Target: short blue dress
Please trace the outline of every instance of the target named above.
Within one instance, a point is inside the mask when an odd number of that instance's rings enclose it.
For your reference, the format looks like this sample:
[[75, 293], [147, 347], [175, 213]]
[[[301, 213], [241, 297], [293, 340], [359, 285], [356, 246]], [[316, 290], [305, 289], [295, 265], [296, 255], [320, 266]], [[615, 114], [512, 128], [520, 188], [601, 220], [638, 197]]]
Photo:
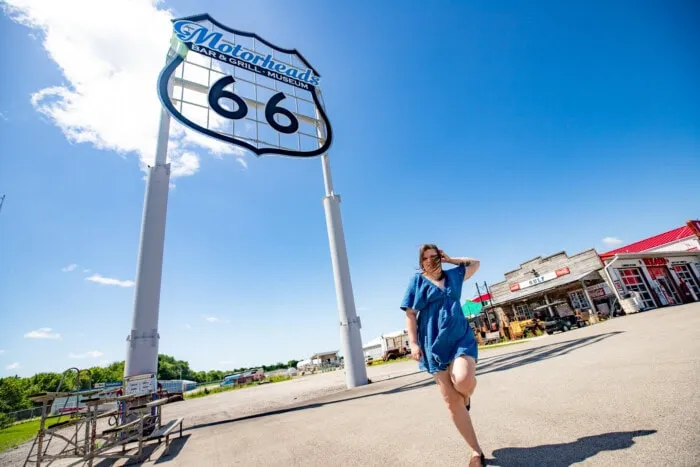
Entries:
[[478, 356], [478, 350], [477, 343], [470, 326], [462, 311], [460, 304], [461, 294], [466, 268], [461, 265], [445, 272], [444, 288], [440, 288], [420, 273], [416, 274], [411, 280], [401, 304], [403, 310], [410, 308], [417, 311], [418, 339], [423, 355], [419, 364], [420, 370], [433, 374], [447, 369], [450, 363], [460, 356], [469, 356], [477, 360]]

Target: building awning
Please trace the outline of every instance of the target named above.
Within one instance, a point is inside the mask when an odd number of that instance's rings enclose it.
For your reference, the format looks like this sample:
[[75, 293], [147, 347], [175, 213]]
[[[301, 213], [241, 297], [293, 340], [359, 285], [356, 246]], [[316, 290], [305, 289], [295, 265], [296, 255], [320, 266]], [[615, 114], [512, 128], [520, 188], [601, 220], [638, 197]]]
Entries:
[[[563, 276], [551, 281], [536, 286], [536, 290], [529, 291], [528, 289], [523, 290], [513, 293], [513, 297], [506, 300], [499, 301], [492, 304], [495, 306], [500, 306], [511, 303], [521, 301], [534, 296], [543, 295], [543, 294], [558, 288], [564, 286], [586, 279], [588, 275], [593, 275], [597, 273], [599, 269], [596, 269], [577, 276]], [[598, 274], [597, 278], [603, 280]]]
[[482, 304], [467, 300], [463, 306], [462, 305], [462, 310], [465, 317], [469, 318], [478, 315], [482, 310]]
[[485, 293], [481, 295], [472, 299], [471, 301], [475, 303], [482, 303], [482, 302], [491, 300], [492, 298], [490, 293]]

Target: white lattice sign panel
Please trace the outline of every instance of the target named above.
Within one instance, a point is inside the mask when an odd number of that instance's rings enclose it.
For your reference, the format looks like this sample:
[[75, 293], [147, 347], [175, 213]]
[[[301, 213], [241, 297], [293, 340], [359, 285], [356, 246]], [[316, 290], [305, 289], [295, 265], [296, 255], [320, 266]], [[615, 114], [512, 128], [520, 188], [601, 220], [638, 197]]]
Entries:
[[303, 157], [320, 155], [328, 150], [332, 141], [332, 130], [320, 101], [318, 89], [321, 77], [296, 50], [282, 49], [253, 34], [234, 30], [219, 23], [207, 14], [173, 20], [173, 40], [168, 62], [159, 79], [159, 94], [161, 101], [170, 114], [187, 127], [216, 139], [248, 149], [259, 155], [274, 154]]

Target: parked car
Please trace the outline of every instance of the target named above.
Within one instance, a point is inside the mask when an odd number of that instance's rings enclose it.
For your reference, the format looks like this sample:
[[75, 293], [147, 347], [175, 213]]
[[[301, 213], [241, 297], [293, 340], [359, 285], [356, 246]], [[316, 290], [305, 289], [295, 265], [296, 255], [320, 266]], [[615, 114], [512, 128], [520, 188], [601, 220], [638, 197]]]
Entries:
[[544, 322], [545, 332], [548, 334], [552, 334], [557, 331], [564, 332], [568, 331], [573, 328], [580, 328], [586, 326], [585, 322], [575, 315], [571, 315], [562, 317], [558, 316], [554, 317], [547, 317]]

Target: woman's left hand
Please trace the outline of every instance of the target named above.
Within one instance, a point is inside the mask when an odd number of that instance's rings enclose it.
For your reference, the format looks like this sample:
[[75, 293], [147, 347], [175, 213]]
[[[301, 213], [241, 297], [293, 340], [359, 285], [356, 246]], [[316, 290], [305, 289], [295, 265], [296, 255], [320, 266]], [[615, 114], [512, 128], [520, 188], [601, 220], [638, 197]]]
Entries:
[[444, 251], [440, 250], [441, 260], [444, 263], [452, 263], [452, 260]]

